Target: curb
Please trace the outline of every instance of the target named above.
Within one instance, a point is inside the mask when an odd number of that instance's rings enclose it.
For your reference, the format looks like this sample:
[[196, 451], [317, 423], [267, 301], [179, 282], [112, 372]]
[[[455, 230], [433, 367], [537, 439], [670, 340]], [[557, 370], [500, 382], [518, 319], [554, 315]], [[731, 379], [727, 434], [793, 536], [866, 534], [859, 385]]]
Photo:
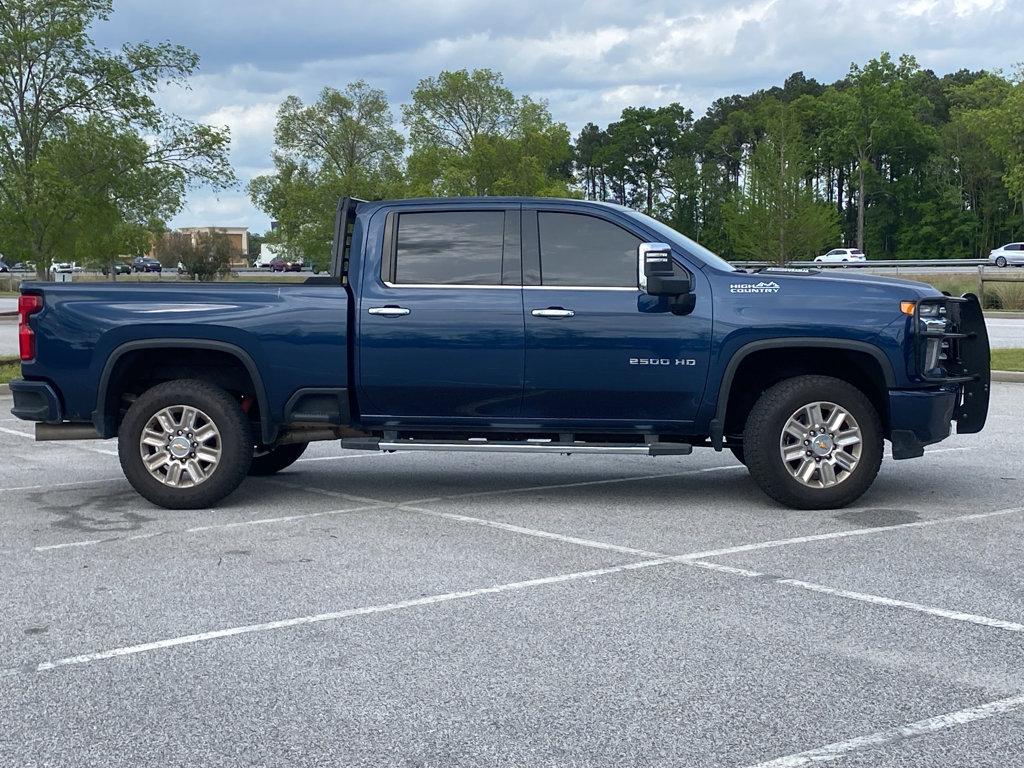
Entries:
[[1001, 382], [1024, 383], [1024, 372], [1010, 371], [1001, 371], [995, 370], [991, 372], [991, 381]]
[[8, 384], [0, 384], [0, 396], [5, 395], [10, 395], [10, 388]]

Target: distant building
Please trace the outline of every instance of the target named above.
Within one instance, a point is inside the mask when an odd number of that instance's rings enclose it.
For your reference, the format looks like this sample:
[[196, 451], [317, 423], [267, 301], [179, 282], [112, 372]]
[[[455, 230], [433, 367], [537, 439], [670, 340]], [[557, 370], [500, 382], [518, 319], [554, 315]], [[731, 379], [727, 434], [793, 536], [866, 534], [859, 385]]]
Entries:
[[226, 236], [231, 244], [233, 253], [232, 266], [244, 266], [248, 265], [249, 241], [248, 227], [220, 227], [210, 226], [208, 227], [181, 227], [176, 231], [191, 235], [193, 242], [199, 234], [208, 233], [218, 233]]
[[[194, 245], [198, 235], [206, 233], [216, 233], [226, 236], [231, 245], [232, 253], [231, 266], [237, 267], [248, 266], [249, 234], [247, 227], [224, 227], [210, 226], [208, 227], [179, 227], [176, 232], [190, 235]], [[155, 239], [148, 255], [156, 257], [156, 244]]]

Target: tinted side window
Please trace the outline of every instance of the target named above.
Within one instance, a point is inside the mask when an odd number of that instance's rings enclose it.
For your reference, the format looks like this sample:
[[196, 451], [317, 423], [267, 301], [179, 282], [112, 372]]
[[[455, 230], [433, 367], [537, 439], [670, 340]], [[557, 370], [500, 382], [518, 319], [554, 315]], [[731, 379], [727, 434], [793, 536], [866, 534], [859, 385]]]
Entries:
[[501, 285], [504, 211], [468, 211], [464, 212], [438, 212], [404, 213], [398, 215], [394, 278], [397, 284], [442, 284]]
[[629, 287], [637, 287], [637, 250], [641, 240], [614, 224], [591, 216], [574, 214], [539, 212], [538, 217], [542, 285]]

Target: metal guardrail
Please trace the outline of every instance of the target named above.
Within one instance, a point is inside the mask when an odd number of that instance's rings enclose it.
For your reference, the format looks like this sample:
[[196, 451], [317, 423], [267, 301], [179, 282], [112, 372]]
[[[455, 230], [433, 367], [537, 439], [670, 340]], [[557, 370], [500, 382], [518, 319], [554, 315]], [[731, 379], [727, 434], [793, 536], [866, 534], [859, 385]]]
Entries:
[[[808, 267], [819, 268], [867, 268], [890, 267], [902, 268], [927, 267], [976, 267], [992, 264], [986, 259], [934, 259], [930, 260], [869, 260], [862, 262], [830, 262], [796, 261], [786, 262], [783, 266], [787, 267], [802, 268]], [[779, 266], [777, 262], [763, 261], [731, 261], [734, 267], [751, 268]]]

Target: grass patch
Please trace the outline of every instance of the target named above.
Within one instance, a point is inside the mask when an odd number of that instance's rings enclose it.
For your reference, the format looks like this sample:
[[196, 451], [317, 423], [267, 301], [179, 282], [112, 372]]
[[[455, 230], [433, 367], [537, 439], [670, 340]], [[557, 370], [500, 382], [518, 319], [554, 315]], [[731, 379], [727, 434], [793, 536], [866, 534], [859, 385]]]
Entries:
[[1024, 371], [1024, 349], [998, 349], [992, 350], [992, 370], [1015, 371], [1019, 372]]
[[0, 384], [5, 384], [16, 378], [20, 378], [21, 374], [20, 360], [18, 357], [0, 356]]

